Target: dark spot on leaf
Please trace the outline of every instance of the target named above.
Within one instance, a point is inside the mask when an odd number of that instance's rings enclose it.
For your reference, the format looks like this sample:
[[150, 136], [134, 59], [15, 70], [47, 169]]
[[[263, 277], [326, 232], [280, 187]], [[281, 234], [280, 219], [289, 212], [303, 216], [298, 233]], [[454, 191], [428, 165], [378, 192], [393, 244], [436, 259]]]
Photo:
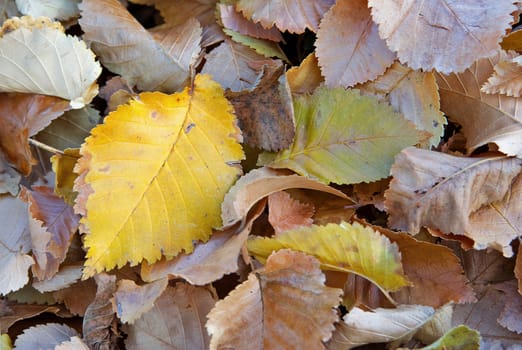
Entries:
[[106, 173], [110, 171], [110, 165], [108, 165], [104, 166], [105, 167], [99, 169], [100, 172]]
[[190, 124], [186, 126], [184, 130], [185, 134], [188, 134], [192, 128], [196, 126], [196, 124], [194, 123], [190, 123]]

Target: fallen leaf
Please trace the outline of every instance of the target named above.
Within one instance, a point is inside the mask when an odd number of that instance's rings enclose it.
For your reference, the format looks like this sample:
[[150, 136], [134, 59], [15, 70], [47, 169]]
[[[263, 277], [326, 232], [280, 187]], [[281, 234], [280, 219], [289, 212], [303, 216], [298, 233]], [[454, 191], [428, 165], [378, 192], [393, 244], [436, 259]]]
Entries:
[[[61, 25], [52, 22], [48, 19], [40, 20], [27, 16], [20, 19], [16, 17], [5, 22], [1, 30], [4, 35], [0, 37], [0, 71], [1, 75], [0, 84], [0, 91], [7, 92], [31, 93], [54, 96], [69, 100], [71, 108], [81, 108], [90, 102], [96, 95], [98, 91], [96, 80], [101, 72], [101, 68], [92, 51], [86, 47], [85, 43], [77, 38], [64, 33]], [[21, 61], [20, 57], [25, 57]]]
[[387, 178], [369, 183], [361, 183], [353, 185], [353, 194], [356, 199], [356, 202], [360, 205], [366, 205], [370, 204], [376, 207], [379, 211], [384, 211], [384, 192], [388, 189], [391, 178]]
[[416, 130], [411, 123], [395, 112], [389, 105], [379, 102], [374, 98], [360, 95], [359, 90], [330, 89], [321, 86], [311, 95], [298, 96], [294, 101], [294, 108], [296, 124], [296, 133], [293, 144], [289, 148], [278, 153], [275, 159], [267, 165], [276, 168], [288, 168], [300, 174], [327, 183], [348, 184], [374, 181], [388, 176], [394, 156], [403, 148], [420, 142], [423, 138], [423, 133]]
[[259, 54], [267, 58], [278, 58], [286, 62], [289, 62], [289, 60], [279, 45], [275, 42], [264, 39], [259, 39], [255, 38], [224, 28], [223, 31], [226, 34], [235, 42], [242, 44], [252, 49]]
[[516, 263], [514, 271], [515, 277], [517, 278], [518, 282], [518, 291], [522, 296], [522, 249], [519, 249], [516, 258]]
[[[220, 206], [224, 196], [242, 170], [236, 165], [244, 156], [238, 140], [240, 135], [231, 111], [232, 107], [224, 97], [222, 89], [206, 75], [197, 76], [193, 89], [170, 95], [157, 92], [140, 94], [139, 99], [120, 107], [104, 119], [104, 124], [95, 127], [80, 150], [82, 156], [74, 170], [80, 175], [75, 184], [75, 190], [79, 192], [76, 202], [75, 210], [82, 215], [80, 230], [86, 233], [84, 244], [88, 250], [83, 277], [88, 277], [97, 272], [123, 266], [128, 262], [135, 265], [145, 259], [150, 263], [158, 261], [162, 254], [170, 259], [184, 250], [188, 253], [193, 251], [193, 240], [208, 240], [212, 229], [221, 226]], [[128, 169], [140, 169], [138, 174]]]
[[1, 334], [0, 339], [0, 348], [4, 350], [11, 350], [12, 348], [12, 343], [10, 338], [8, 334]]
[[[131, 85], [137, 85], [140, 90], [157, 90], [170, 93], [180, 90], [187, 83], [189, 76], [189, 67], [195, 54], [200, 50], [198, 41], [188, 41], [193, 38], [191, 32], [184, 32], [185, 36], [179, 38], [180, 44], [175, 46], [175, 53], [162, 47], [154, 38], [127, 10], [118, 0], [87, 0], [80, 3], [81, 16], [79, 23], [84, 33], [84, 39], [88, 42], [99, 57], [104, 66], [123, 77]], [[187, 52], [182, 51], [184, 42], [187, 46]]]
[[87, 308], [93, 301], [96, 295], [96, 282], [91, 278], [86, 280], [77, 282], [69, 287], [53, 292], [54, 299], [64, 303], [67, 308], [73, 315], [84, 316]]
[[65, 341], [60, 344], [56, 346], [54, 350], [89, 350], [89, 347], [77, 336], [72, 336], [69, 341]]
[[273, 254], [268, 258], [265, 268], [249, 275], [249, 279], [241, 284], [224, 299], [219, 301], [208, 315], [207, 329], [211, 337], [210, 350], [227, 348], [244, 349], [325, 349], [323, 342], [329, 339], [334, 328], [334, 323], [338, 317], [334, 308], [338, 305], [341, 290], [324, 286], [325, 278], [319, 268], [319, 262], [314, 258], [301, 253], [288, 250], [283, 250]]
[[236, 9], [242, 12], [245, 17], [254, 22], [258, 22], [265, 28], [270, 28], [275, 25], [278, 29], [292, 33], [303, 33], [307, 28], [316, 33], [320, 21], [326, 11], [334, 4], [334, 0], [321, 0], [317, 1], [311, 0], [302, 0], [296, 1], [286, 0], [282, 1], [272, 0], [239, 0], [236, 4]]
[[0, 234], [0, 294], [3, 295], [21, 288], [29, 282], [28, 270], [34, 263], [33, 257], [27, 255], [31, 248], [31, 239], [28, 224], [28, 206], [20, 198], [7, 195], [0, 195], [0, 221], [2, 224]]
[[401, 62], [414, 69], [421, 69], [428, 71], [434, 69], [442, 73], [448, 73], [462, 71], [471, 65], [475, 60], [490, 56], [497, 51], [500, 38], [511, 25], [512, 18], [511, 13], [516, 9], [511, 0], [505, 0], [494, 3], [488, 2], [477, 2], [473, 0], [460, 1], [456, 3], [442, 1], [418, 2], [411, 0], [399, 3], [391, 0], [369, 0], [368, 4], [371, 8], [372, 17], [379, 27], [379, 33], [391, 49], [396, 51]]
[[324, 80], [321, 73], [316, 55], [311, 53], [297, 66], [293, 67], [286, 71], [287, 80], [291, 90], [295, 94], [312, 93]]
[[58, 272], [47, 280], [39, 281], [33, 281], [32, 286], [37, 290], [42, 293], [57, 291], [64, 289], [70, 286], [76, 282], [81, 279], [82, 273], [82, 265], [66, 265], [62, 266]]
[[438, 340], [430, 345], [422, 348], [422, 350], [456, 350], [460, 349], [471, 350], [477, 350], [481, 347], [480, 344], [480, 334], [479, 332], [464, 325], [460, 325], [450, 330]]
[[446, 233], [465, 234], [469, 227], [469, 215], [482, 206], [502, 199], [522, 166], [522, 160], [502, 156], [496, 157], [458, 157], [437, 152], [412, 148], [406, 148], [397, 156], [391, 171], [393, 178], [389, 189], [385, 194], [385, 206], [389, 216], [389, 223], [392, 228], [415, 234], [424, 226], [436, 228]]
[[434, 342], [443, 336], [447, 332], [452, 328], [451, 324], [453, 313], [453, 305], [449, 303], [435, 310], [435, 313], [431, 319], [431, 320], [424, 324], [418, 332], [416, 332], [414, 337], [419, 340], [425, 344], [430, 344]]
[[6, 295], [7, 300], [11, 301], [15, 301], [18, 303], [28, 304], [47, 305], [54, 305], [58, 303], [53, 297], [52, 293], [43, 292], [43, 293], [39, 291], [30, 284], [26, 284], [23, 288], [17, 290]]
[[80, 148], [75, 148], [73, 149], [65, 149], [63, 154], [55, 154], [51, 159], [52, 167], [55, 174], [55, 193], [64, 199], [67, 204], [74, 206], [75, 200], [77, 193], [73, 190], [74, 182], [78, 176], [73, 170], [80, 156]]
[[53, 349], [64, 341], [68, 341], [71, 337], [80, 335], [75, 329], [63, 324], [53, 323], [47, 323], [47, 324], [35, 326], [25, 329], [23, 333], [19, 335], [15, 341], [14, 345], [16, 350]]
[[19, 185], [21, 178], [21, 174], [10, 165], [4, 155], [0, 149], [0, 194], [10, 193], [11, 195], [16, 196], [19, 191]]
[[67, 20], [73, 17], [79, 16], [78, 4], [81, 0], [47, 0], [43, 1], [31, 0], [16, 0], [16, 4], [20, 12], [25, 15], [29, 15], [35, 18], [42, 16], [57, 20]]
[[205, 317], [214, 305], [215, 301], [206, 288], [196, 287], [181, 283], [177, 283], [175, 287], [168, 287], [156, 302], [152, 309], [143, 315], [131, 325], [124, 325], [123, 329], [128, 335], [125, 341], [126, 349], [133, 350], [139, 350], [147, 348], [154, 349], [178, 349], [182, 350], [203, 349], [208, 349], [209, 343], [209, 336], [204, 328]]
[[10, 327], [17, 322], [25, 319], [29, 319], [39, 315], [43, 313], [57, 313], [61, 309], [55, 306], [41, 305], [17, 304], [9, 304], [9, 309], [6, 313], [3, 309], [0, 313], [0, 333], [7, 333]]
[[522, 310], [522, 297], [517, 291], [517, 280], [511, 280], [494, 285], [496, 289], [501, 291], [505, 293], [503, 300], [505, 301], [505, 305], [498, 319], [499, 324], [513, 332], [520, 334], [522, 334], [522, 316], [519, 311]]
[[347, 350], [362, 345], [373, 343], [381, 343], [411, 338], [421, 327], [433, 317], [434, 311], [432, 307], [419, 305], [401, 305], [394, 309], [389, 309], [379, 308], [374, 310], [366, 311], [356, 307], [350, 310], [343, 318], [343, 322], [339, 323], [328, 345], [327, 349], [331, 350], [340, 349]]
[[389, 297], [388, 291], [396, 291], [410, 284], [403, 272], [400, 253], [396, 244], [390, 242], [386, 237], [369, 227], [365, 227], [358, 223], [350, 224], [343, 222], [339, 224], [330, 224], [323, 226], [314, 225], [285, 232], [273, 238], [259, 237], [253, 237], [246, 243], [250, 253], [263, 263], [273, 251], [284, 249], [291, 249], [311, 255], [318, 259], [323, 269], [356, 274], [367, 279], [378, 286], [385, 295]]
[[273, 227], [276, 235], [280, 234], [286, 231], [296, 229], [305, 226], [311, 226], [313, 222], [314, 207], [308, 204], [304, 204], [294, 199], [287, 193], [283, 191], [279, 191], [268, 196], [269, 218], [269, 222]]
[[252, 147], [272, 151], [277, 151], [289, 147], [294, 139], [295, 131], [294, 112], [291, 93], [285, 78], [283, 64], [274, 67], [264, 66], [262, 70], [260, 79], [251, 90], [239, 92], [228, 92], [226, 96], [232, 104], [238, 119], [239, 126], [242, 131], [245, 143]]
[[502, 38], [502, 40], [500, 44], [503, 50], [507, 51], [511, 50], [516, 51], [520, 51], [522, 48], [522, 31], [518, 30], [513, 30]]
[[395, 54], [389, 50], [385, 42], [379, 36], [377, 25], [372, 21], [366, 0], [340, 0], [335, 3], [325, 15], [321, 22], [317, 35], [316, 45], [316, 54], [327, 86], [332, 88], [337, 87], [349, 87], [359, 83], [374, 79], [385, 72], [386, 68], [390, 66], [395, 60]]
[[488, 80], [481, 88], [481, 91], [490, 94], [504, 94], [513, 97], [520, 97], [522, 90], [522, 67], [520, 64], [520, 56], [513, 58], [508, 56], [494, 65], [494, 72]]
[[236, 12], [234, 6], [221, 3], [217, 4], [219, 10], [220, 20], [225, 28], [235, 31], [241, 34], [260, 39], [265, 39], [277, 42], [283, 41], [283, 37], [277, 28], [273, 27], [266, 29], [258, 23], [254, 23], [249, 21], [238, 12]]
[[373, 80], [362, 85], [357, 86], [363, 95], [368, 94], [376, 96], [390, 103], [395, 110], [400, 113], [408, 120], [412, 121], [417, 129], [429, 132], [432, 136], [426, 141], [421, 143], [422, 147], [428, 149], [432, 146], [437, 146], [444, 132], [444, 126], [447, 124], [446, 119], [440, 109], [438, 87], [434, 73], [415, 70], [409, 68], [396, 62], [382, 75]]
[[324, 184], [302, 176], [296, 175], [284, 170], [279, 170], [263, 167], [251, 171], [247, 174], [243, 176], [234, 184], [226, 195], [221, 206], [221, 213], [223, 225], [227, 227], [243, 220], [247, 215], [250, 210], [258, 201], [272, 193], [291, 188], [304, 188], [324, 192], [346, 199], [349, 199], [344, 193]]

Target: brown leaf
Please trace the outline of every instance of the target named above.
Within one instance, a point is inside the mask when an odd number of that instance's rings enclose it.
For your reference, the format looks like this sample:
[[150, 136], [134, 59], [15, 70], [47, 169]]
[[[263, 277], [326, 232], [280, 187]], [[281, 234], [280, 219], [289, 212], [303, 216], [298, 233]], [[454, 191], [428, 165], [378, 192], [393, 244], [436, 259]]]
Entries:
[[210, 283], [217, 280], [226, 274], [238, 271], [238, 257], [243, 246], [247, 239], [254, 221], [264, 211], [265, 205], [265, 201], [260, 201], [256, 205], [250, 212], [246, 220], [243, 228], [238, 232], [237, 224], [222, 231], [215, 231], [207, 242], [196, 244], [192, 253], [188, 254], [183, 253], [174, 259], [168, 260], [164, 258], [154, 264], [150, 265], [144, 262], [141, 268], [141, 276], [143, 280], [149, 282], [166, 277], [173, 278], [181, 277], [194, 285], [202, 285]]
[[361, 205], [366, 205], [371, 204], [375, 206], [378, 210], [384, 211], [384, 195], [385, 191], [389, 186], [390, 178], [384, 179], [368, 183], [361, 183], [353, 185], [353, 191], [358, 203]]
[[379, 33], [381, 38], [385, 39], [390, 49], [396, 51], [401, 62], [414, 69], [422, 69], [426, 71], [434, 69], [443, 73], [462, 71], [468, 67], [477, 59], [490, 56], [496, 52], [501, 37], [511, 25], [512, 18], [511, 13], [516, 9], [511, 0], [498, 1], [494, 3], [489, 1], [479, 2], [472, 0], [465, 0], [457, 2], [447, 2], [442, 0], [418, 2], [414, 1], [402, 2], [387, 0], [369, 0], [368, 3], [371, 8], [373, 20], [379, 25]]
[[29, 212], [31, 216], [29, 227], [31, 232], [32, 250], [36, 264], [32, 266], [32, 272], [38, 279], [43, 280], [48, 279], [54, 275], [58, 270], [59, 266], [64, 260], [73, 235], [78, 228], [80, 216], [73, 213], [73, 208], [65, 203], [62, 199], [55, 195], [51, 187], [37, 186], [31, 190], [23, 189], [22, 193], [29, 205]]
[[12, 93], [0, 93], [0, 119], [2, 126], [0, 129], [0, 149], [11, 164], [23, 174], [27, 175], [30, 173], [33, 161], [28, 141], [29, 137], [34, 135], [47, 126], [51, 121], [59, 116], [65, 111], [69, 109], [69, 101], [56, 97], [32, 94]]
[[437, 152], [411, 148], [405, 148], [396, 158], [391, 170], [393, 177], [389, 189], [385, 194], [385, 206], [389, 214], [389, 224], [393, 228], [414, 234], [418, 233], [422, 226], [436, 228], [446, 233], [465, 234], [469, 227], [469, 215], [482, 206], [502, 199], [508, 190], [514, 178], [520, 171], [522, 164], [522, 160], [508, 157], [493, 157], [485, 158], [457, 157]]
[[55, 306], [42, 305], [20, 304], [16, 304], [10, 303], [0, 307], [0, 333], [7, 333], [9, 328], [15, 323], [21, 320], [32, 318], [39, 315], [43, 313], [56, 313], [60, 311], [60, 308]]
[[522, 249], [519, 249], [516, 258], [516, 263], [514, 271], [515, 277], [517, 278], [518, 282], [518, 291], [522, 296]]
[[295, 229], [304, 226], [309, 226], [313, 224], [314, 207], [309, 204], [304, 204], [294, 199], [287, 193], [283, 191], [279, 191], [271, 194], [268, 196], [269, 218], [269, 222], [273, 227], [276, 235], [288, 230]]
[[261, 39], [265, 39], [278, 42], [283, 41], [283, 37], [277, 28], [273, 27], [266, 29], [258, 23], [254, 23], [249, 21], [238, 12], [236, 12], [233, 5], [228, 5], [221, 3], [218, 4], [220, 18], [224, 27], [248, 36]]
[[288, 31], [292, 33], [303, 33], [307, 28], [316, 33], [320, 21], [326, 11], [334, 4], [333, 0], [271, 0], [239, 0], [236, 5], [236, 8], [243, 13], [246, 18], [255, 22], [260, 22], [264, 28], [270, 28], [274, 25], [282, 31]]
[[200, 287], [196, 287], [181, 283], [179, 283], [173, 288], [169, 286], [156, 302], [152, 309], [143, 315], [132, 325], [124, 325], [123, 329], [129, 335], [125, 341], [126, 348], [130, 350], [153, 349], [177, 349], [181, 350], [208, 349], [209, 337], [204, 329], [205, 317], [214, 305], [215, 301], [207, 289]]
[[522, 308], [522, 297], [517, 291], [517, 280], [512, 280], [501, 283], [495, 285], [495, 288], [505, 293], [505, 297], [503, 299], [505, 302], [505, 306], [498, 319], [499, 324], [511, 331], [521, 334], [522, 332], [522, 315], [520, 311]]
[[62, 301], [70, 312], [75, 315], [84, 316], [88, 306], [92, 303], [96, 295], [96, 285], [95, 280], [91, 278], [84, 281], [80, 281], [74, 284], [67, 288], [59, 290], [53, 293], [53, 295], [57, 300]]
[[294, 112], [291, 93], [285, 77], [283, 64], [279, 64], [271, 66], [263, 66], [260, 79], [252, 90], [237, 92], [229, 92], [225, 95], [233, 105], [238, 120], [239, 126], [242, 131], [245, 143], [252, 147], [272, 151], [278, 151], [289, 147], [293, 142], [295, 130]]
[[83, 338], [85, 342], [90, 348], [103, 349], [110, 349], [115, 340], [114, 329], [112, 325], [115, 320], [115, 314], [112, 308], [112, 304], [110, 300], [116, 290], [116, 277], [105, 273], [101, 273], [94, 276], [97, 286], [96, 296], [92, 303], [86, 309], [83, 321]]
[[491, 143], [496, 143], [500, 151], [508, 155], [522, 155], [522, 109], [519, 105], [520, 99], [503, 95], [482, 93], [481, 87], [493, 73], [495, 64], [504, 56], [499, 52], [494, 56], [476, 61], [473, 65], [461, 73], [446, 75], [436, 73], [437, 82], [439, 86], [441, 109], [450, 119], [461, 125], [466, 139], [469, 154], [479, 147]]
[[222, 218], [224, 226], [232, 225], [242, 220], [253, 206], [258, 201], [272, 193], [291, 188], [304, 188], [325, 192], [345, 199], [349, 199], [344, 193], [326, 185], [303, 176], [296, 175], [291, 172], [284, 170], [279, 170], [263, 167], [251, 171], [239, 179], [226, 195], [222, 205]]
[[134, 281], [125, 279], [118, 281], [118, 286], [113, 298], [111, 299], [113, 307], [113, 311], [115, 311], [118, 317], [122, 322], [131, 324], [143, 314], [150, 310], [154, 305], [154, 304], [167, 287], [168, 283], [167, 277], [141, 286], [136, 284]]
[[395, 54], [389, 50], [386, 44], [379, 36], [377, 25], [372, 21], [366, 0], [339, 0], [325, 15], [317, 32], [316, 53], [327, 87], [347, 87], [373, 79], [385, 72], [386, 68], [392, 64], [395, 58]]
[[324, 80], [320, 70], [317, 58], [315, 54], [311, 53], [301, 62], [299, 66], [293, 67], [286, 72], [287, 80], [291, 90], [295, 94], [312, 93]]
[[228, 295], [225, 299], [218, 302], [215, 307], [208, 315], [207, 330], [212, 335], [210, 349], [236, 348], [241, 349], [324, 349], [323, 342], [329, 339], [334, 328], [333, 324], [338, 318], [335, 309], [339, 301], [341, 290], [324, 286], [325, 277], [320, 270], [318, 260], [305, 254], [289, 250], [280, 250], [269, 257], [264, 269], [250, 274], [249, 278]]

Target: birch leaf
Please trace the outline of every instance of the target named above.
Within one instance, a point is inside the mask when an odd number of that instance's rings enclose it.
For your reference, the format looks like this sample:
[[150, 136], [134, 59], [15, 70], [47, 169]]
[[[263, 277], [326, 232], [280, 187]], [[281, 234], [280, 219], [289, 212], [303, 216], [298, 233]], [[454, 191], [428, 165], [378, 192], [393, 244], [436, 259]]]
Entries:
[[[86, 47], [84, 42], [75, 37], [65, 34], [60, 24], [54, 24], [48, 20], [38, 21], [26, 16], [20, 19], [16, 17], [5, 22], [2, 31], [9, 27], [9, 32], [3, 34], [0, 38], [0, 91], [30, 93], [54, 96], [69, 100], [72, 108], [81, 108], [90, 102], [96, 95], [98, 91], [96, 80], [101, 72], [101, 68], [92, 51]], [[21, 61], [20, 57], [25, 57]]]
[[287, 193], [283, 191], [279, 191], [268, 196], [269, 218], [269, 222], [273, 227], [276, 235], [289, 230], [296, 229], [302, 226], [308, 226], [312, 225], [313, 221], [312, 217], [314, 213], [314, 205], [302, 203], [294, 199]]
[[496, 2], [468, 0], [455, 2], [448, 2], [441, 0], [422, 2], [411, 0], [400, 2], [392, 0], [369, 0], [368, 4], [371, 8], [373, 20], [379, 25], [379, 35], [384, 39], [392, 50], [396, 51], [401, 62], [414, 69], [422, 69], [426, 71], [434, 69], [443, 73], [448, 73], [462, 71], [468, 67], [477, 59], [491, 56], [497, 51], [501, 37], [511, 25], [512, 18], [511, 14], [516, 8], [511, 0], [504, 0]]
[[461, 325], [451, 329], [447, 332], [439, 339], [433, 343], [425, 347], [421, 350], [457, 350], [461, 349], [466, 350], [478, 350], [480, 347], [480, 333], [464, 325]]
[[40, 325], [28, 328], [22, 334], [18, 336], [14, 344], [16, 349], [20, 350], [49, 349], [53, 349], [62, 342], [70, 340], [71, 337], [80, 335], [76, 330], [66, 325], [55, 323], [47, 323], [49, 324]]
[[323, 81], [317, 58], [315, 54], [311, 53], [302, 61], [300, 65], [289, 69], [286, 73], [288, 82], [291, 90], [293, 94], [312, 93]]
[[506, 57], [494, 65], [494, 72], [485, 84], [481, 87], [481, 91], [490, 94], [504, 94], [513, 97], [520, 97], [522, 92], [522, 66], [520, 60], [520, 56], [512, 58]]
[[406, 120], [389, 106], [370, 97], [361, 96], [358, 90], [330, 89], [321, 86], [310, 96], [305, 95], [297, 97], [294, 102], [294, 108], [296, 123], [296, 133], [293, 144], [286, 150], [279, 152], [274, 160], [267, 165], [276, 168], [288, 168], [300, 174], [327, 183], [348, 184], [374, 181], [388, 176], [393, 159], [398, 152], [407, 146], [416, 144], [426, 136], [421, 132], [417, 131], [410, 122]]
[[232, 30], [244, 35], [247, 35], [254, 38], [271, 40], [277, 42], [283, 41], [283, 36], [277, 28], [273, 27], [266, 29], [262, 27], [259, 23], [254, 23], [241, 16], [243, 15], [235, 10], [233, 5], [228, 5], [220, 2], [218, 5], [220, 19], [226, 29]]
[[20, 12], [25, 15], [29, 15], [33, 17], [48, 17], [57, 20], [66, 20], [79, 15], [78, 5], [81, 0], [44, 0], [46, 1], [38, 0], [16, 0], [16, 4]]
[[354, 273], [363, 277], [375, 284], [388, 296], [388, 291], [395, 291], [410, 284], [403, 273], [401, 261], [401, 255], [396, 244], [391, 243], [387, 238], [370, 228], [362, 226], [358, 223], [350, 224], [343, 222], [339, 224], [330, 224], [323, 226], [314, 225], [285, 232], [274, 238], [255, 237], [249, 240], [248, 245], [249, 252], [263, 262], [273, 251], [284, 249], [291, 249], [315, 256], [320, 261], [322, 269], [345, 272]]
[[84, 243], [88, 251], [84, 276], [91, 276], [96, 272], [123, 266], [128, 262], [135, 265], [145, 259], [150, 263], [159, 260], [162, 254], [171, 259], [182, 251], [192, 252], [194, 240], [208, 240], [212, 229], [221, 226], [220, 206], [225, 194], [241, 172], [237, 164], [243, 157], [243, 152], [238, 142], [239, 130], [236, 125], [231, 106], [224, 97], [222, 88], [206, 76], [196, 76], [193, 90], [186, 89], [180, 93], [165, 95], [158, 92], [141, 94], [138, 99], [120, 107], [105, 118], [104, 123], [94, 128], [81, 149], [82, 156], [75, 169], [80, 176], [75, 183], [75, 189], [79, 192], [75, 209], [82, 214], [81, 230], [87, 234]]

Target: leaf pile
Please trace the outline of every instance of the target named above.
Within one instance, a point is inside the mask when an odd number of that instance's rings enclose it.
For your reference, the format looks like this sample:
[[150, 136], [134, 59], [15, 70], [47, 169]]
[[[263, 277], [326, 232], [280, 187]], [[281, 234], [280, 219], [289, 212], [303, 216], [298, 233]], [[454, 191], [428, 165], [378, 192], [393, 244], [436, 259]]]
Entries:
[[0, 347], [4, 349], [336, 349], [396, 347], [434, 349], [518, 348], [522, 346], [522, 252], [520, 248], [522, 184], [522, 117], [518, 103], [522, 92], [522, 37], [517, 29], [521, 7], [507, 1], [281, 0], [129, 0], [38, 1], [6, 0], [0, 8]]

